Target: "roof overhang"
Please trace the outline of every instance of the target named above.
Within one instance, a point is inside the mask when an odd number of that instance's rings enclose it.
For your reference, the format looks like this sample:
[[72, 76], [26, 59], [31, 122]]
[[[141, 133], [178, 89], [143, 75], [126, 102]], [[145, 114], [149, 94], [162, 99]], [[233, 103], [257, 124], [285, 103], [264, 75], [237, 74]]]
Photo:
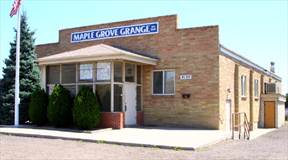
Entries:
[[143, 55], [124, 50], [111, 46], [103, 44], [98, 44], [100, 45], [96, 45], [71, 51], [69, 51], [49, 56], [38, 58], [38, 61], [39, 65], [63, 64], [68, 63], [86, 62], [89, 61], [112, 60], [122, 60], [131, 61], [139, 63], [151, 65], [155, 65], [158, 61], [158, 59]]
[[220, 47], [220, 52], [221, 54], [226, 56], [242, 64], [254, 69], [255, 70], [268, 76], [270, 76], [276, 79], [277, 80], [281, 81], [281, 77], [278, 76], [274, 73], [270, 72], [262, 67], [256, 64], [242, 56], [226, 48], [222, 45], [218, 46]]

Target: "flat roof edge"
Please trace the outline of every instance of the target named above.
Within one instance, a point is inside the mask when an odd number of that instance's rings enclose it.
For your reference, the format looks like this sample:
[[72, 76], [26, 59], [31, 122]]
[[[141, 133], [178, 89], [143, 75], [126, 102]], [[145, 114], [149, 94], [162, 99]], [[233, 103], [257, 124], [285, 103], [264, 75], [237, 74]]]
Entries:
[[249, 66], [250, 67], [268, 76], [270, 76], [280, 81], [283, 80], [279, 76], [269, 71], [253, 62], [246, 58], [232, 51], [220, 44], [219, 49], [220, 47], [220, 53], [226, 56], [227, 56], [232, 59]]

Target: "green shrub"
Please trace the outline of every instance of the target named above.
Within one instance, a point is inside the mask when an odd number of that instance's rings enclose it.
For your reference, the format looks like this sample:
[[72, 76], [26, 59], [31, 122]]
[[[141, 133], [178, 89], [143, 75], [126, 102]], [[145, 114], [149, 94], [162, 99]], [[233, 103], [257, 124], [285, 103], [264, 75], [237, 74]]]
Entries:
[[95, 95], [91, 89], [87, 87], [82, 87], [79, 92], [77, 96], [75, 97], [74, 101], [73, 116], [74, 124], [78, 127], [82, 129], [90, 129], [94, 128], [99, 124], [100, 120], [100, 108], [99, 104]]
[[39, 88], [40, 89], [36, 89], [31, 95], [31, 97], [29, 105], [29, 110], [28, 110], [30, 121], [32, 121], [32, 123], [40, 126], [45, 124], [47, 121], [47, 113], [48, 97], [44, 90]]
[[72, 100], [70, 94], [68, 90], [66, 89], [61, 85], [57, 84], [54, 88], [52, 93], [49, 97], [49, 104], [47, 110], [47, 117], [50, 123], [56, 127], [65, 127], [70, 125], [72, 121], [72, 114], [71, 107], [72, 109], [71, 100]]

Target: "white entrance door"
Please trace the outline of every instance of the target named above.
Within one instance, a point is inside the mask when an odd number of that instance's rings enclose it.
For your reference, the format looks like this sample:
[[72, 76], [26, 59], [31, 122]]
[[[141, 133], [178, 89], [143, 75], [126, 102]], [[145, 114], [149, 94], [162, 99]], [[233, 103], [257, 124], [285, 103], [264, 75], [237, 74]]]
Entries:
[[124, 101], [125, 119], [125, 125], [136, 125], [136, 84], [134, 83], [124, 83], [123, 91], [124, 95]]
[[231, 130], [231, 100], [227, 100], [226, 103], [226, 108], [225, 106], [226, 114], [226, 120], [225, 118], [226, 122], [226, 129], [227, 131]]

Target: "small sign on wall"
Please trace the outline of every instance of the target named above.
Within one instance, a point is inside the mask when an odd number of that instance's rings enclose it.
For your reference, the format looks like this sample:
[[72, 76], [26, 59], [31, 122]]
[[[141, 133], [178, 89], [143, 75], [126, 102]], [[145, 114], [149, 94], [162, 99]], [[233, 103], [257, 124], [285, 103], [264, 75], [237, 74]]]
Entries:
[[191, 80], [192, 79], [192, 75], [190, 74], [182, 74], [184, 75], [180, 75], [180, 80]]

